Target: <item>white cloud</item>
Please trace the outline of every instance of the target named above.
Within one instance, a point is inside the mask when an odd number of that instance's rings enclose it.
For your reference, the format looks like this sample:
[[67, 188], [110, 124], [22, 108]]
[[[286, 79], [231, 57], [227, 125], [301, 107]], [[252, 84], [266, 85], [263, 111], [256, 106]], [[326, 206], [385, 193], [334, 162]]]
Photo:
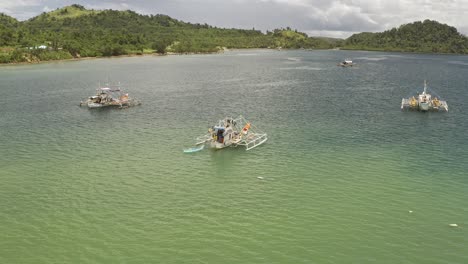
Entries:
[[6, 0], [8, 1], [2, 0], [0, 2], [0, 8], [7, 8], [5, 9], [13, 8], [31, 6], [39, 6], [41, 2], [40, 0], [18, 0], [14, 1]]
[[104, 9], [123, 10], [133, 9], [135, 12], [137, 8], [133, 8], [129, 5], [126, 3], [122, 3], [104, 2], [97, 2], [99, 3], [91, 4], [85, 4], [85, 7], [91, 9], [95, 9], [99, 10]]
[[0, 0], [0, 12], [14, 17], [18, 19], [25, 19], [37, 14], [39, 12], [35, 11], [30, 10], [32, 9], [41, 10], [41, 0]]

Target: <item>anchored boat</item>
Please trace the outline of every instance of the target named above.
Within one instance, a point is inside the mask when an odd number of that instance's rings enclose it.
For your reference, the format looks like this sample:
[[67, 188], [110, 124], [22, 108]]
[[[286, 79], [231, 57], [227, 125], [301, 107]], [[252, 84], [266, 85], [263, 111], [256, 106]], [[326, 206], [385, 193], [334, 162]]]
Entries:
[[111, 85], [107, 84], [106, 86], [102, 87], [100, 86], [96, 91], [96, 95], [90, 97], [86, 100], [81, 102], [79, 106], [88, 106], [88, 108], [99, 108], [112, 106], [116, 106], [122, 108], [131, 106], [140, 105], [141, 103], [134, 99], [129, 97], [128, 93], [123, 93], [120, 87], [120, 83], [117, 85]]
[[352, 67], [354, 65], [353, 61], [349, 59], [345, 59], [345, 60], [341, 62], [336, 66], [347, 67]]
[[409, 98], [403, 98], [401, 104], [401, 109], [417, 110], [422, 111], [448, 111], [448, 105], [446, 101], [440, 100], [437, 96], [433, 97], [431, 94], [427, 93], [427, 84], [424, 80], [424, 91], [416, 96], [413, 96]]
[[[219, 120], [217, 124], [210, 128], [209, 127], [208, 133], [197, 138], [197, 142], [196, 145], [203, 145], [208, 144], [211, 148], [218, 149], [229, 147], [245, 146], [246, 150], [252, 149], [266, 142], [267, 140], [267, 134], [261, 131], [255, 127], [243, 117], [240, 116], [236, 118], [227, 117], [222, 120]], [[183, 151], [186, 152], [192, 152], [204, 149], [200, 147], [198, 148], [191, 148]]]

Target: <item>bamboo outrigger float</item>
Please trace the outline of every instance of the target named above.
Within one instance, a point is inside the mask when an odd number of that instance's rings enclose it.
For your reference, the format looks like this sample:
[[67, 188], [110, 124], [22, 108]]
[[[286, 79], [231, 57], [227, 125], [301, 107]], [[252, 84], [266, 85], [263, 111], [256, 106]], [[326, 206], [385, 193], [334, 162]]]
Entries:
[[448, 111], [448, 106], [447, 102], [436, 97], [432, 97], [432, 95], [427, 92], [427, 84], [424, 80], [424, 88], [423, 92], [417, 95], [417, 97], [413, 96], [409, 98], [403, 98], [401, 104], [401, 108], [402, 110], [406, 109], [410, 110], [427, 111]]
[[227, 117], [222, 120], [219, 120], [217, 125], [209, 128], [208, 133], [197, 138], [196, 147], [183, 150], [187, 153], [199, 151], [204, 148], [205, 144], [214, 149], [221, 149], [229, 147], [245, 146], [246, 150], [250, 150], [261, 145], [267, 141], [267, 134], [261, 131], [255, 127], [243, 117], [241, 116], [234, 118]]

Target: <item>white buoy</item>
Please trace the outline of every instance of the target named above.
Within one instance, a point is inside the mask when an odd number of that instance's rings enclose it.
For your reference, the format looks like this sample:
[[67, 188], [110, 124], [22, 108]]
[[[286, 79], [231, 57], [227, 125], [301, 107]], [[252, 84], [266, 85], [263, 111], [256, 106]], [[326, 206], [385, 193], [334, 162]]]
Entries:
[[263, 180], [264, 178], [260, 176], [258, 176], [257, 179]]
[[458, 225], [456, 224], [449, 224], [450, 227], [458, 227]]

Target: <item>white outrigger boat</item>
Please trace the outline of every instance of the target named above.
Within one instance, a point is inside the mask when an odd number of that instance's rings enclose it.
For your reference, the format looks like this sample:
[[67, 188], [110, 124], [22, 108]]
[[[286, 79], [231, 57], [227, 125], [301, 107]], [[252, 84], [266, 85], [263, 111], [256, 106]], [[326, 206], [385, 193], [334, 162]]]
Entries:
[[352, 67], [354, 64], [352, 60], [350, 59], [345, 59], [345, 60], [341, 62], [336, 66], [347, 67]]
[[401, 104], [401, 109], [417, 110], [422, 111], [437, 111], [441, 110], [444, 111], [448, 111], [448, 106], [447, 102], [436, 97], [432, 97], [432, 95], [427, 92], [427, 84], [424, 80], [424, 88], [423, 92], [417, 95], [417, 98], [413, 96], [409, 98], [403, 98]]
[[86, 106], [89, 108], [99, 108], [111, 106], [116, 106], [122, 108], [131, 106], [140, 105], [141, 103], [135, 99], [129, 98], [128, 93], [123, 93], [120, 87], [120, 83], [117, 85], [111, 85], [107, 84], [106, 86], [102, 87], [100, 86], [96, 91], [96, 95], [90, 97], [86, 100], [81, 102], [79, 106]]
[[232, 147], [245, 146], [246, 150], [252, 149], [266, 142], [267, 140], [267, 134], [261, 131], [256, 128], [242, 116], [235, 118], [236, 119], [228, 117], [218, 121], [218, 124], [212, 127], [208, 131], [208, 133], [197, 138], [196, 145], [199, 147], [185, 149], [184, 152], [188, 153], [202, 150], [206, 144], [215, 149], [222, 149], [230, 146]]

